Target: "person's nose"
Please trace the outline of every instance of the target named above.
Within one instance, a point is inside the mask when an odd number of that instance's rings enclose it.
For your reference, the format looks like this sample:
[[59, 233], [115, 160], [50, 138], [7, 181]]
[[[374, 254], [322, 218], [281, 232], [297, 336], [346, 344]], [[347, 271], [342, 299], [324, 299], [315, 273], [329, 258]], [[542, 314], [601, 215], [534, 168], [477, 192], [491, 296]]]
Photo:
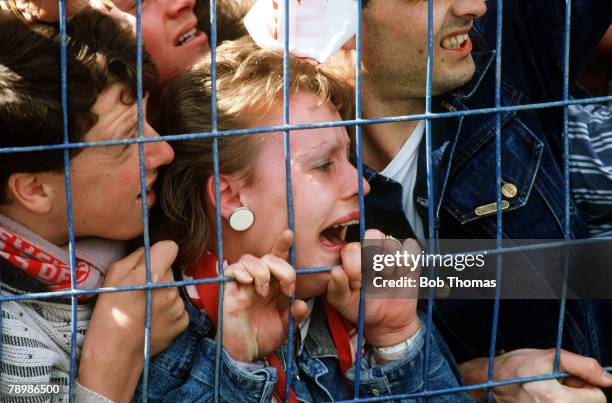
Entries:
[[486, 4], [484, 0], [454, 0], [452, 4], [452, 9], [453, 13], [458, 17], [464, 17], [472, 19], [476, 19], [482, 17], [485, 13], [487, 9]]
[[171, 18], [176, 18], [186, 12], [193, 12], [195, 5], [195, 0], [167, 0], [166, 11], [167, 15]]
[[[157, 141], [155, 142], [151, 142], [145, 143], [144, 150], [144, 161], [146, 170], [155, 170], [161, 166], [169, 164], [174, 158], [174, 152], [170, 144], [164, 141]], [[150, 125], [146, 124], [145, 131], [145, 137], [161, 137]]]
[[[358, 197], [359, 191], [358, 182], [359, 181], [357, 168], [348, 162], [348, 173], [346, 177], [345, 190], [343, 195], [345, 199], [350, 199], [354, 197]], [[370, 191], [370, 185], [364, 177], [360, 178], [363, 184], [363, 192], [364, 198]]]

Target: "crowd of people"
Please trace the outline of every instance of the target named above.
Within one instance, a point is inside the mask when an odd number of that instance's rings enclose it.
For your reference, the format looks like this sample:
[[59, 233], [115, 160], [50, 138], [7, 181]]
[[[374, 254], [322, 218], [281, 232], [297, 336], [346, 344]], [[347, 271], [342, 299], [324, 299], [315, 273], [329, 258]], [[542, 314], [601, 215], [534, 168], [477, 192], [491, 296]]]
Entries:
[[[70, 176], [65, 175], [63, 149], [0, 153], [0, 284], [3, 300], [0, 399], [7, 402], [64, 402], [72, 392], [77, 402], [172, 401], [212, 401], [217, 387], [221, 402], [314, 402], [352, 399], [358, 373], [360, 398], [401, 395], [487, 383], [494, 300], [435, 299], [431, 328], [427, 327], [424, 302], [413, 298], [368, 298], [364, 315], [364, 342], [359, 344], [357, 329], [362, 280], [361, 246], [346, 235], [360, 222], [359, 189], [364, 189], [366, 239], [410, 239], [402, 246], [417, 254], [423, 239], [491, 239], [497, 235], [496, 209], [481, 209], [496, 203], [495, 114], [482, 113], [431, 119], [432, 192], [428, 191], [425, 121], [405, 119], [363, 126], [363, 178], [357, 173], [354, 128], [335, 125], [291, 131], [290, 152], [294, 230], [289, 231], [283, 132], [146, 142], [141, 148], [134, 142], [70, 149]], [[59, 2], [51, 0], [7, 0], [0, 3], [0, 148], [63, 144], [65, 124], [70, 143], [133, 139], [138, 136], [136, 0], [67, 0], [67, 115], [61, 108]], [[211, 61], [210, 3], [206, 0], [142, 0], [144, 137], [280, 126], [285, 122], [282, 4], [276, 0], [217, 0], [217, 42], [215, 64]], [[391, 0], [294, 1], [289, 14], [297, 28], [290, 32], [288, 121], [293, 125], [355, 119], [355, 40], [347, 32], [355, 28], [358, 3], [362, 5], [362, 119], [425, 114], [426, 110], [428, 2]], [[563, 108], [510, 109], [500, 112], [502, 156], [503, 236], [506, 240], [608, 237], [612, 228], [612, 120], [609, 104], [570, 107], [571, 221], [564, 222]], [[602, 367], [612, 365], [612, 299], [567, 299], [561, 318], [560, 299], [500, 300], [493, 375], [494, 381], [553, 373], [559, 320], [563, 323], [559, 368], [567, 377], [493, 387], [494, 400], [502, 402], [603, 402], [612, 378]], [[493, 108], [496, 90], [496, 0], [436, 0], [433, 4], [432, 114]], [[563, 100], [565, 7], [552, 0], [536, 2], [504, 1], [500, 99], [502, 107]], [[75, 315], [69, 297], [15, 299], [22, 294], [144, 285], [147, 271], [142, 243], [144, 207], [150, 210], [152, 283], [217, 278], [219, 265], [227, 278], [220, 312], [218, 282], [152, 289], [148, 382], [143, 384], [146, 291], [80, 294]], [[571, 87], [612, 22], [612, 5], [596, 0], [572, 1], [569, 75]], [[487, 401], [487, 387], [429, 396], [435, 402]], [[545, 269], [525, 256], [513, 262], [512, 276], [528, 278]], [[69, 389], [72, 345], [76, 343], [78, 366], [74, 388]], [[220, 371], [214, 379], [218, 329], [221, 335]], [[331, 266], [333, 270], [299, 275], [299, 268]], [[293, 344], [288, 345], [289, 314], [296, 320]], [[546, 267], [564, 267], [553, 255]], [[214, 148], [220, 161], [215, 176]], [[73, 285], [70, 259], [75, 256]], [[288, 262], [293, 246], [295, 267]], [[219, 250], [218, 219], [223, 247]]]

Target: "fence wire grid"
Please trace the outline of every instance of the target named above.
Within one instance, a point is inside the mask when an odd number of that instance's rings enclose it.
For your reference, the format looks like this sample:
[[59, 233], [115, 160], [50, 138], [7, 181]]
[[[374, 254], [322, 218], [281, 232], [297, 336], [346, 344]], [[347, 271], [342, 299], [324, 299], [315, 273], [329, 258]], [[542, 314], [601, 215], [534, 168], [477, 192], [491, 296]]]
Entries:
[[[64, 140], [63, 144], [0, 148], [0, 153], [23, 153], [50, 150], [63, 150], [68, 219], [71, 278], [71, 289], [66, 291], [34, 293], [0, 297], [0, 304], [5, 301], [36, 300], [63, 297], [71, 297], [71, 351], [69, 389], [69, 402], [75, 402], [74, 392], [78, 365], [76, 355], [77, 313], [77, 300], [78, 296], [140, 290], [146, 290], [146, 312], [142, 401], [147, 402], [146, 395], [150, 361], [149, 354], [151, 333], [151, 290], [161, 288], [209, 283], [219, 283], [218, 318], [215, 365], [215, 402], [219, 401], [219, 375], [222, 349], [223, 297], [224, 283], [233, 280], [223, 275], [223, 246], [219, 192], [219, 162], [218, 139], [224, 136], [253, 135], [283, 131], [284, 145], [288, 229], [294, 230], [290, 152], [290, 131], [342, 126], [355, 126], [356, 164], [359, 178], [363, 177], [362, 140], [363, 126], [406, 121], [425, 120], [426, 161], [428, 199], [433, 200], [433, 176], [431, 132], [431, 122], [435, 119], [486, 114], [496, 114], [495, 131], [497, 248], [488, 252], [497, 255], [497, 279], [500, 280], [502, 249], [502, 163], [501, 126], [500, 115], [505, 112], [559, 107], [563, 107], [563, 132], [564, 212], [564, 239], [559, 244], [570, 243], [570, 197], [568, 123], [568, 105], [612, 102], [612, 96], [571, 99], [569, 91], [571, 0], [565, 0], [563, 100], [508, 106], [501, 106], [502, 33], [503, 1], [496, 2], [495, 107], [438, 113], [432, 113], [433, 29], [433, 0], [428, 0], [428, 47], [425, 113], [368, 119], [362, 118], [361, 64], [362, 0], [357, 0], [356, 68], [355, 75], [355, 119], [294, 125], [289, 120], [289, 22], [284, 25], [284, 54], [283, 125], [248, 129], [217, 131], [216, 88], [217, 9], [215, 0], [210, 0], [210, 41], [212, 65], [212, 130], [208, 132], [179, 134], [152, 138], [143, 136], [142, 27], [142, 0], [136, 0], [137, 76], [137, 108], [138, 138], [109, 141], [70, 143], [68, 134], [66, 0], [59, 0], [60, 21], [61, 102], [63, 117]], [[146, 273], [146, 284], [122, 287], [81, 290], [76, 287], [76, 269], [75, 242], [72, 206], [69, 151], [73, 149], [138, 143]], [[217, 278], [156, 283], [151, 282], [149, 219], [146, 201], [146, 171], [144, 167], [144, 144], [150, 142], [171, 141], [213, 138], [213, 150], [216, 203], [215, 211], [219, 274]], [[568, 374], [559, 370], [559, 359], [563, 331], [566, 295], [562, 294], [558, 323], [554, 368], [551, 374], [494, 381], [493, 375], [500, 296], [498, 287], [494, 304], [489, 353], [488, 381], [484, 383], [453, 388], [429, 390], [427, 380], [433, 310], [433, 293], [431, 289], [427, 302], [423, 390], [417, 393], [364, 398], [360, 398], [360, 372], [355, 370], [354, 397], [350, 402], [374, 402], [401, 399], [421, 399], [426, 401], [431, 397], [458, 393], [479, 389], [486, 389], [488, 403], [493, 401], [492, 387], [543, 380], [566, 378]], [[364, 341], [365, 290], [361, 289], [360, 296], [358, 331], [358, 346]], [[360, 240], [364, 239], [365, 227], [364, 192], [362, 180], [358, 180], [360, 223]], [[428, 203], [428, 225], [429, 243], [435, 239], [434, 203]], [[286, 357], [292, 357], [294, 333], [293, 319], [290, 315]], [[293, 366], [286, 363], [285, 403], [289, 401]], [[298, 268], [297, 275], [331, 271], [334, 267]], [[289, 21], [289, 0], [284, 0], [285, 21]], [[292, 246], [290, 253], [290, 264], [295, 268], [295, 253]], [[355, 366], [360, 369], [362, 357], [357, 353]], [[531, 245], [535, 248], [552, 246], [548, 245]]]

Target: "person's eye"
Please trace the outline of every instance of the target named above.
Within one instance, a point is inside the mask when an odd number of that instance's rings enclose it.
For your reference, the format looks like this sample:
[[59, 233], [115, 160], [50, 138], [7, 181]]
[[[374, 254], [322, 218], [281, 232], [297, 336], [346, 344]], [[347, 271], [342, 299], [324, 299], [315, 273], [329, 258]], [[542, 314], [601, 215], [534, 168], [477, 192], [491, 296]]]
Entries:
[[122, 155], [129, 150], [129, 148], [133, 145], [131, 144], [126, 144], [122, 146], [120, 153]]
[[315, 167], [315, 169], [325, 172], [330, 171], [333, 165], [333, 162], [329, 160], [327, 160], [323, 162]]
[[[127, 144], [122, 144], [117, 146], [117, 154], [118, 156], [122, 156], [136, 143], [125, 143]], [[132, 132], [132, 134], [125, 138], [128, 139], [132, 139], [137, 137], [135, 128]]]

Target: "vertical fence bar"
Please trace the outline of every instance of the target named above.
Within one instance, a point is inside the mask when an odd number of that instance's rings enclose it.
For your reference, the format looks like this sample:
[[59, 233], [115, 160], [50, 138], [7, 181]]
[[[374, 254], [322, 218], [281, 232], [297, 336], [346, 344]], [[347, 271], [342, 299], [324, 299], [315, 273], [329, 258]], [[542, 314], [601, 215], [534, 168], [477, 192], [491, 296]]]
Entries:
[[[63, 127], [63, 143], [68, 145], [69, 141], [68, 123], [67, 62], [67, 28], [66, 7], [65, 0], [59, 0], [60, 50], [61, 86], [62, 123]], [[71, 190], [70, 161], [70, 152], [67, 148], [63, 150], [67, 212], [69, 244], [71, 292], [75, 290], [77, 286], [75, 268], [76, 270], [75, 243]], [[71, 336], [70, 353], [69, 390], [69, 402], [73, 403], [75, 388], [76, 376], [78, 365], [76, 356], [77, 354], [77, 305], [78, 301], [76, 295], [71, 295]]]
[[[356, 130], [355, 139], [358, 189], [360, 219], [359, 220], [359, 227], [360, 241], [364, 241], [365, 231], [365, 219], [363, 177], [362, 134], [363, 129], [362, 125], [356, 124]], [[356, 68], [355, 75], [356, 79], [355, 83], [355, 120], [361, 120], [361, 78], [362, 42], [362, 0], [359, 0], [357, 10], [356, 54], [355, 62]], [[355, 378], [353, 388], [353, 392], [354, 398], [358, 399], [360, 394], [360, 372], [362, 357], [359, 350], [364, 341], [364, 331], [365, 309], [366, 299], [365, 290], [362, 285], [360, 289], [360, 293], [358, 315], [358, 328], [357, 349], [355, 368]]]
[[[501, 115], [498, 110], [495, 115], [495, 151], [496, 173], [496, 202], [497, 206], [496, 217], [496, 248], [502, 248], [502, 232], [503, 228], [501, 187], [502, 175], [501, 123]], [[494, 379], [494, 362], [495, 356], [499, 315], [501, 292], [501, 286], [502, 256], [498, 254], [496, 257], [496, 284], [494, 306], [491, 328], [487, 379], [489, 383]], [[503, 16], [503, 0], [498, 0], [496, 4], [496, 47], [495, 70], [495, 108], [499, 109], [501, 105], [501, 84], [502, 50]], [[487, 388], [487, 402], [493, 403], [493, 388]]]
[[[563, 159], [564, 181], [564, 225], [563, 232], [565, 241], [569, 241], [571, 237], [570, 230], [570, 181], [569, 158], [568, 110], [568, 105], [563, 105]], [[562, 255], [563, 261], [563, 265], [562, 292], [559, 311], [559, 317], [553, 371], [555, 373], [559, 371], [560, 357], [560, 351], [562, 343], [567, 291], [567, 282], [569, 259], [568, 252], [564, 251]], [[571, 0], [565, 0], [565, 26], [564, 49], [563, 76], [563, 101], [569, 100], [569, 73], [570, 51], [571, 7]]]
[[[290, 75], [289, 28], [290, 4], [289, 0], [284, 0], [285, 4], [284, 15], [284, 22], [283, 65], [283, 120], [285, 126], [290, 123], [289, 111], [290, 101]], [[291, 169], [290, 132], [286, 129], [283, 134], [286, 183], [286, 193], [288, 226], [290, 230], [294, 231], [294, 220]], [[286, 374], [285, 389], [285, 402], [289, 402], [292, 381], [293, 379], [293, 365], [294, 321], [289, 308], [288, 317], [288, 328], [287, 351], [285, 359], [285, 370]], [[292, 243], [289, 253], [291, 266], [295, 268], [295, 251]], [[290, 306], [295, 300], [295, 296], [291, 295], [289, 302]]]
[[[433, 157], [431, 133], [431, 120], [427, 118], [425, 127], [426, 149], [426, 161], [428, 204], [428, 248], [430, 253], [435, 252], [435, 246], [434, 239], [436, 239], [434, 205], [436, 204], [434, 198], [433, 163], [432, 159]], [[426, 115], [431, 114], [432, 108], [432, 85], [433, 63], [433, 0], [428, 0], [428, 29], [427, 44], [428, 52], [427, 56], [426, 97], [425, 111]], [[429, 384], [428, 376], [429, 370], [429, 365], [431, 333], [433, 320], [433, 289], [429, 287], [428, 296], [426, 326], [423, 369], [423, 390], [427, 391]], [[433, 277], [433, 270], [430, 270], [428, 275]]]
[[[221, 208], [220, 187], [219, 177], [220, 173], [219, 168], [219, 139], [216, 135], [213, 139], [213, 166], [215, 197], [215, 215], [217, 250], [217, 265], [218, 277], [222, 280], [224, 279], [224, 269], [223, 264], [224, 260], [223, 249]], [[216, 0], [210, 0], [210, 25], [211, 33], [210, 37], [211, 61], [211, 130], [215, 135], [218, 129], [217, 102], [217, 62], [216, 58], [217, 36], [217, 29]], [[220, 371], [222, 347], [223, 323], [223, 303], [225, 282], [220, 280], [217, 284], [219, 288], [218, 303], [215, 357], [214, 390], [214, 402], [218, 403], [220, 399]]]
[[[152, 300], [151, 277], [150, 244], [146, 181], [146, 169], [144, 159], [144, 151], [145, 143], [139, 142], [138, 146], [139, 160], [139, 168], [141, 192], [141, 208], [143, 223], [143, 239], [145, 251], [144, 255], [145, 259], [145, 283], [147, 287], [145, 291], [146, 301], [146, 309], [144, 337], [144, 364], [142, 376], [143, 394], [142, 401], [146, 403], [147, 399], [149, 366], [149, 359], [151, 335], [151, 304]], [[136, 34], [137, 56], [137, 135], [140, 140], [144, 135], [143, 91], [142, 74], [142, 0], [136, 0]]]

